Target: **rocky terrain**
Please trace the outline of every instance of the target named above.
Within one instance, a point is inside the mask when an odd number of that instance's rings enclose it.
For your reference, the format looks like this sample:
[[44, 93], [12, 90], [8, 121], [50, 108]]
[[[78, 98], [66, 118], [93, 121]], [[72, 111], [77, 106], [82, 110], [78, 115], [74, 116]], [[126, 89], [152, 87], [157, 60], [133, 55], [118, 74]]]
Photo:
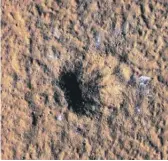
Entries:
[[2, 69], [2, 86], [1, 131], [2, 159], [168, 159], [168, 0], [33, 0], [2, 0], [1, 37], [2, 55], [1, 59]]

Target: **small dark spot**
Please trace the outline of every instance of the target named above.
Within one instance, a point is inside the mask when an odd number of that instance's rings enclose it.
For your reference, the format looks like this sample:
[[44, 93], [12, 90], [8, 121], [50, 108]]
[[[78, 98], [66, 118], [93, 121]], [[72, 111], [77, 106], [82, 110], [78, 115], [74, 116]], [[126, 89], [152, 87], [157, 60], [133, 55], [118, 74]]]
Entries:
[[36, 60], [36, 63], [43, 69], [44, 73], [48, 73], [49, 71], [49, 69], [46, 64], [43, 64], [40, 60]]
[[57, 104], [61, 105], [61, 98], [60, 100], [61, 94], [57, 91], [55, 91], [54, 94], [53, 99], [54, 97], [55, 103], [59, 103]]
[[[33, 58], [29, 57], [26, 61], [25, 69], [28, 74], [30, 71], [30, 67], [32, 66], [33, 62]], [[30, 47], [31, 49], [33, 48], [31, 47]], [[31, 50], [31, 52], [32, 52], [32, 51]], [[30, 76], [30, 75], [29, 74], [29, 76]]]
[[132, 74], [129, 81], [128, 80], [128, 85], [135, 86], [136, 84], [136, 80], [134, 75]]
[[157, 40], [155, 38], [154, 43], [157, 44]]
[[17, 84], [18, 79], [19, 80], [18, 76], [15, 72], [13, 75], [13, 86], [15, 87]]
[[164, 83], [164, 79], [163, 76], [160, 75], [157, 77], [159, 82]]
[[131, 4], [127, 4], [126, 7], [127, 10], [129, 10], [131, 6], [129, 5]]
[[31, 81], [29, 80], [28, 79], [27, 86], [30, 90], [32, 87]]
[[42, 6], [38, 5], [36, 5], [36, 9], [37, 9], [39, 15], [41, 16], [43, 12], [43, 10]]
[[152, 4], [150, 2], [149, 7], [149, 8], [152, 13], [154, 9]]
[[115, 48], [108, 43], [105, 43], [105, 51], [106, 55], [112, 54], [110, 55], [115, 56], [116, 51]]
[[48, 41], [48, 40], [52, 39], [45, 33], [43, 35], [43, 39]]
[[44, 93], [41, 94], [41, 95], [44, 99], [44, 104], [47, 104], [49, 101], [48, 95]]
[[63, 0], [56, 0], [57, 4], [60, 5], [61, 5], [61, 1]]
[[145, 156], [145, 160], [150, 160], [150, 158], [149, 154], [146, 154]]
[[38, 119], [34, 112], [32, 112], [32, 125], [34, 126], [38, 125], [37, 124]]
[[138, 32], [140, 36], [142, 36], [142, 32], [143, 33], [141, 29], [138, 29]]
[[121, 53], [123, 54], [119, 55], [119, 60], [124, 63], [127, 63], [128, 59], [128, 55], [125, 53]]
[[120, 67], [117, 65], [114, 69], [113, 74], [118, 75], [120, 72]]
[[160, 157], [162, 161], [164, 157], [163, 156], [163, 152], [160, 152]]
[[33, 51], [33, 41], [32, 36], [29, 40], [29, 52], [32, 53]]
[[79, 127], [77, 127], [77, 132], [82, 132], [82, 129]]
[[57, 50], [55, 46], [52, 46], [52, 50], [54, 54], [54, 56], [58, 58], [59, 60], [60, 56], [60, 52], [58, 51]]
[[33, 99], [33, 97], [31, 92], [27, 92], [25, 95], [25, 99], [28, 103], [31, 108], [33, 108], [35, 105]]
[[83, 50], [85, 50], [87, 52], [89, 49], [89, 45], [87, 43], [84, 47], [83, 45]]

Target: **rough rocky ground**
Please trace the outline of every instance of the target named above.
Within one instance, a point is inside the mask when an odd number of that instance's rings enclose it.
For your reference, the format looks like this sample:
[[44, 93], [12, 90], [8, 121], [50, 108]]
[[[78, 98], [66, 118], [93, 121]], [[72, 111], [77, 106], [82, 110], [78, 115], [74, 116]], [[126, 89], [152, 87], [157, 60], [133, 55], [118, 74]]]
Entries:
[[[162, 0], [42, 0], [2, 0], [2, 61], [2, 139], [2, 159], [168, 159], [168, 0]], [[140, 88], [139, 80], [140, 76], [147, 76], [151, 79], [144, 88]]]

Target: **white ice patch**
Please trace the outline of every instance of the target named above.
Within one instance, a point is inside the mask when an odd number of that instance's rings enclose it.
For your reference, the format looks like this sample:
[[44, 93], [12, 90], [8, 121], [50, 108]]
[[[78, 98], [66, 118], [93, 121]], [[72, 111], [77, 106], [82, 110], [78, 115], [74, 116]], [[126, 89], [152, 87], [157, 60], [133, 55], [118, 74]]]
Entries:
[[143, 99], [148, 97], [150, 93], [150, 84], [151, 78], [146, 76], [142, 76], [137, 79], [138, 83], [137, 81], [138, 85], [136, 91], [137, 95], [136, 98], [137, 96], [137, 101], [135, 107], [135, 111], [139, 113], [141, 110], [141, 106]]
[[97, 49], [98, 48], [99, 48], [101, 44], [101, 35], [98, 33], [96, 36], [96, 45], [95, 43]]
[[62, 115], [58, 115], [57, 118], [57, 120], [62, 121], [63, 120], [63, 116]]
[[61, 34], [57, 28], [54, 28], [53, 31], [53, 36], [57, 38], [58, 40], [60, 38]]
[[149, 77], [145, 76], [141, 76], [139, 79], [139, 83], [142, 84], [146, 84], [152, 79]]

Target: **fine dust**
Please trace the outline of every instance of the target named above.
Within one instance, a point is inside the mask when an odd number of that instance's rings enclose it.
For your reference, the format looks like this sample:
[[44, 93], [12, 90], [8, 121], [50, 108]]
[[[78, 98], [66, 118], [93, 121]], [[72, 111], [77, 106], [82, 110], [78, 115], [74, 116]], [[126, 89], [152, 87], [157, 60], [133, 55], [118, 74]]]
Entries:
[[[61, 0], [22, 0], [18, 1], [2, 0], [2, 18], [1, 22], [2, 34], [1, 38], [2, 44], [2, 116], [2, 135], [1, 139], [2, 149], [2, 159], [168, 159], [168, 45], [168, 4], [166, 0]], [[138, 83], [141, 78], [150, 78], [149, 82]]]

